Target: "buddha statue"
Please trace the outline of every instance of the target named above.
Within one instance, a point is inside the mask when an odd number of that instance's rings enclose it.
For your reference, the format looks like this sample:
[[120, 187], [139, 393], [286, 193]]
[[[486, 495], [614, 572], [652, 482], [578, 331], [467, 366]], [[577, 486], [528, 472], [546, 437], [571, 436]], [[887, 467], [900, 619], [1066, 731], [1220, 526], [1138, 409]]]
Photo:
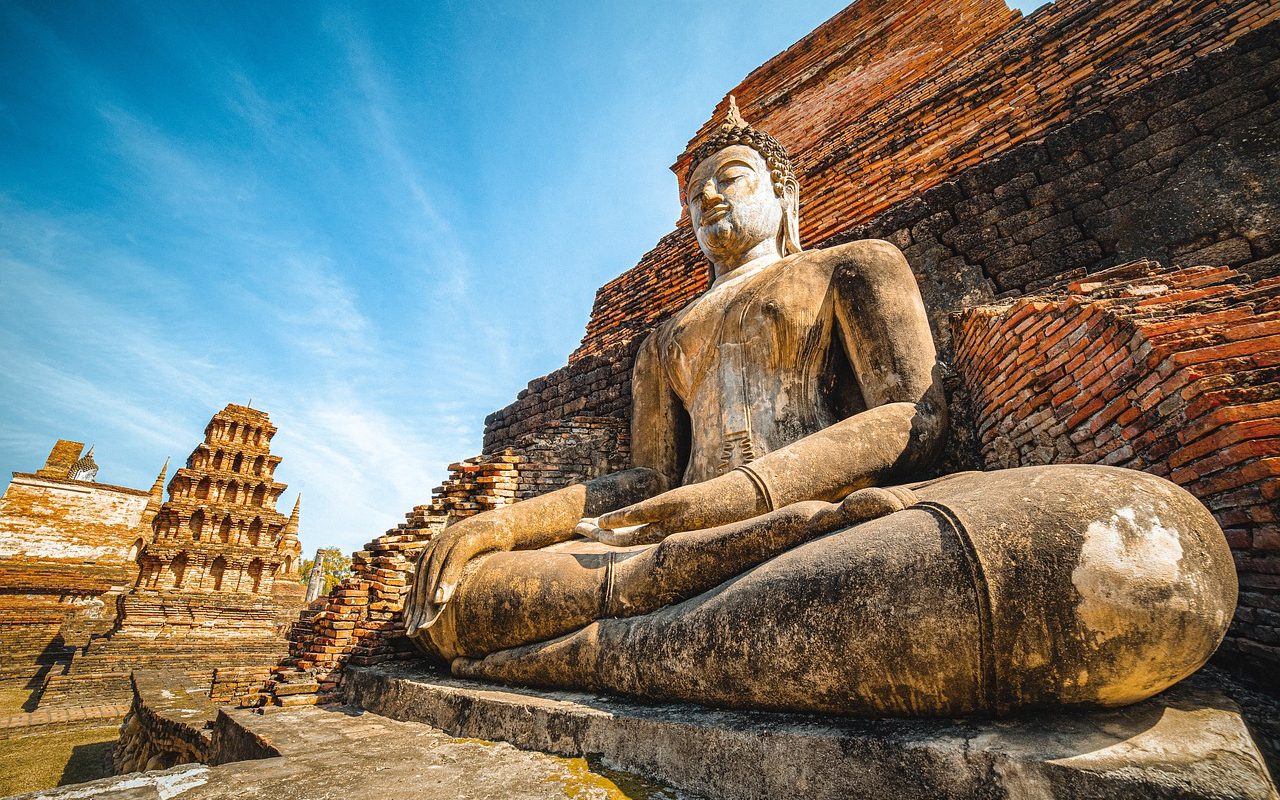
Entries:
[[461, 520], [438, 534], [421, 555], [405, 612], [408, 635], [425, 651], [449, 663], [454, 675], [515, 684], [600, 691], [734, 708], [881, 716], [1002, 714], [1029, 708], [1122, 705], [1149, 697], [1197, 670], [1217, 647], [1233, 614], [1238, 584], [1224, 535], [1206, 509], [1181, 488], [1150, 474], [1103, 466], [1065, 465], [933, 476], [947, 423], [937, 358], [921, 295], [903, 254], [888, 242], [869, 240], [805, 252], [799, 242], [799, 187], [788, 155], [776, 140], [745, 122], [731, 100], [727, 122], [692, 153], [684, 198], [698, 243], [715, 271], [711, 288], [657, 328], [642, 344], [633, 369], [632, 468]]

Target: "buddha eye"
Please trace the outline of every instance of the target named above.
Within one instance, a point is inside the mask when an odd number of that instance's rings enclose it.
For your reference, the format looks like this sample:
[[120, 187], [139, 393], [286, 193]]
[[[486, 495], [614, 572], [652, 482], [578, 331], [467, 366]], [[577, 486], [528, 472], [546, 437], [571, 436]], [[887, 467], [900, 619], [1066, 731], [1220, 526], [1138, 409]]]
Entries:
[[754, 175], [753, 171], [748, 168], [739, 165], [735, 165], [724, 170], [717, 175], [717, 185], [725, 189], [736, 185], [745, 179], [749, 179]]

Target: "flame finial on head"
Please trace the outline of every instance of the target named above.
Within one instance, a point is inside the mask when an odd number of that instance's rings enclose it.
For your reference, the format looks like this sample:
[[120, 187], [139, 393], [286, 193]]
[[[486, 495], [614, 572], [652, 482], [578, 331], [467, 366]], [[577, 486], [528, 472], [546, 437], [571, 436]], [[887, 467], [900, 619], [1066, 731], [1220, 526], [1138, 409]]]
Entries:
[[728, 131], [734, 128], [747, 128], [749, 125], [742, 116], [736, 103], [736, 99], [733, 95], [729, 95], [729, 107], [726, 114], [726, 121], [722, 126], [722, 130]]
[[748, 124], [740, 112], [735, 97], [729, 94], [725, 121], [688, 154], [685, 177], [682, 186], [682, 199], [687, 199], [686, 194], [694, 171], [702, 161], [723, 149], [737, 145], [743, 145], [756, 151], [765, 161], [775, 195], [782, 200], [784, 208], [783, 220], [779, 234], [779, 254], [784, 255], [801, 252], [799, 229], [799, 184], [790, 157], [781, 143], [768, 134]]
[[784, 147], [770, 135], [753, 127], [744, 119], [733, 95], [729, 95], [729, 104], [726, 114], [726, 121], [690, 154], [684, 185], [687, 186], [694, 169], [705, 158], [722, 149], [737, 144], [745, 145], [757, 151], [767, 162], [776, 195], [782, 196], [786, 182], [796, 180], [791, 160]]

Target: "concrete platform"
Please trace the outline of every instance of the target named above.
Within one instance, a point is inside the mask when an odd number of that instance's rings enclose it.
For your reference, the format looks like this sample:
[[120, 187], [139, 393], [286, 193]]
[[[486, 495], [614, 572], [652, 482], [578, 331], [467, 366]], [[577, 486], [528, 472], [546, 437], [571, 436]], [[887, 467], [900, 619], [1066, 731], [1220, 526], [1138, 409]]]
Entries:
[[1118, 711], [1049, 714], [1005, 720], [922, 721], [836, 719], [776, 714], [717, 711], [689, 705], [652, 705], [596, 695], [506, 688], [454, 679], [418, 665], [351, 669], [347, 681], [348, 702], [389, 718], [427, 723], [456, 736], [505, 741], [525, 749], [567, 756], [595, 754], [612, 766], [658, 778], [680, 790], [709, 797], [744, 800], [785, 797], [826, 798], [965, 798], [1033, 800], [1037, 798], [1253, 798], [1275, 800], [1277, 793], [1236, 705], [1219, 692], [1183, 684], [1151, 700]]

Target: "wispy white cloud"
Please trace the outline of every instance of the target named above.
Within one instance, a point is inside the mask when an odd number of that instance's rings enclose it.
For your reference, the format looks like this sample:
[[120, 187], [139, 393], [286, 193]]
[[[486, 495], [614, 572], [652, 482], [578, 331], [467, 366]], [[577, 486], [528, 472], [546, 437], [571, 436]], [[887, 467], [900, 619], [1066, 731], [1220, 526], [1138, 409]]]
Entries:
[[[478, 415], [449, 392], [415, 404], [409, 415], [400, 386], [414, 383], [374, 340], [378, 325], [361, 309], [359, 297], [327, 257], [307, 253], [288, 240], [258, 235], [241, 235], [243, 247], [272, 264], [281, 301], [248, 289], [239, 290], [236, 316], [182, 322], [194, 335], [177, 335], [156, 308], [174, 288], [163, 267], [105, 248], [96, 234], [103, 221], [82, 215], [71, 218], [29, 212], [6, 200], [0, 203], [0, 264], [6, 288], [0, 330], [5, 356], [3, 392], [7, 404], [30, 406], [33, 396], [42, 400], [35, 412], [39, 427], [88, 439], [128, 440], [135, 450], [183, 458], [199, 439], [205, 418], [224, 403], [256, 397], [281, 430], [272, 448], [285, 458], [279, 477], [306, 494], [303, 538], [305, 546], [336, 545], [351, 550], [398, 523], [412, 506], [426, 501], [445, 464], [474, 450]], [[445, 349], [440, 360], [428, 367], [435, 381], [483, 390], [483, 371], [457, 351]], [[86, 268], [120, 272], [146, 299], [134, 304], [84, 286]], [[0, 425], [0, 438], [28, 452], [32, 462], [14, 468], [34, 468], [48, 444], [25, 436], [11, 424]], [[148, 456], [146, 465], [113, 478], [110, 450], [103, 454], [104, 479], [145, 486], [160, 455]], [[235, 332], [245, 319], [262, 319], [271, 336], [249, 354]], [[191, 162], [180, 152], [173, 153], [176, 163]], [[175, 298], [179, 315], [189, 299]], [[40, 346], [33, 345], [32, 332], [40, 332]]]
[[428, 441], [406, 427], [399, 414], [386, 412], [346, 389], [338, 388], [285, 407], [272, 417], [281, 430], [272, 445], [288, 456], [289, 474], [298, 476], [304, 495], [303, 540], [308, 543], [307, 530], [321, 528], [353, 549], [397, 524], [414, 505], [428, 501], [434, 480], [438, 480], [439, 466], [455, 455], [458, 443], [449, 439]]
[[205, 157], [149, 122], [117, 105], [103, 105], [98, 109], [102, 119], [109, 124], [115, 136], [118, 153], [137, 177], [128, 184], [139, 202], [151, 201], [162, 205], [176, 219], [208, 219], [215, 216], [224, 220], [248, 220], [256, 182], [246, 170], [227, 160]]
[[143, 443], [149, 447], [163, 450], [191, 436], [175, 419], [150, 402], [155, 397], [135, 396], [106, 388], [100, 383], [66, 369], [19, 355], [11, 364], [47, 401], [41, 412], [56, 419], [64, 419], [90, 410], [93, 427], [104, 432], [110, 431]]
[[421, 161], [411, 157], [403, 142], [402, 132], [406, 127], [399, 110], [406, 105], [395, 93], [389, 70], [379, 59], [362, 29], [362, 21], [353, 13], [327, 16], [325, 27], [343, 52], [360, 101], [348, 107], [349, 125], [363, 135], [381, 159], [391, 181], [388, 190], [400, 193], [410, 202], [402, 203], [394, 197], [388, 205], [391, 210], [403, 209], [406, 213], [388, 218], [387, 223], [395, 227], [403, 241], [411, 246], [414, 257], [431, 276], [433, 292], [444, 302], [456, 302], [466, 297], [471, 288], [467, 253], [447, 215], [442, 212], [428, 187], [428, 180], [422, 173]]
[[[581, 334], [593, 287], [630, 266], [670, 226], [674, 193], [664, 167], [724, 87], [804, 32], [804, 20], [742, 31], [752, 47], [698, 49], [699, 35], [724, 39], [723, 16], [690, 7], [678, 26], [621, 3], [562, 13], [551, 7], [508, 12], [475, 5], [275, 7], [252, 15], [252, 27], [227, 8], [86, 6], [73, 14], [0, 2], [0, 24], [17, 32], [0, 58], [19, 102], [0, 101], [0, 130], [12, 131], [19, 147], [0, 149], [0, 164], [20, 177], [1, 176], [0, 263], [0, 452], [15, 470], [37, 465], [56, 435], [100, 440], [104, 480], [129, 461], [125, 482], [147, 486], [164, 454], [182, 458], [198, 441], [206, 419], [226, 402], [253, 399], [281, 428], [272, 447], [284, 458], [280, 478], [305, 494], [303, 543], [356, 547], [395, 523], [443, 477], [445, 464], [478, 451], [482, 419], [535, 375], [556, 368]], [[670, 61], [671, 51], [695, 53], [695, 66]]]

